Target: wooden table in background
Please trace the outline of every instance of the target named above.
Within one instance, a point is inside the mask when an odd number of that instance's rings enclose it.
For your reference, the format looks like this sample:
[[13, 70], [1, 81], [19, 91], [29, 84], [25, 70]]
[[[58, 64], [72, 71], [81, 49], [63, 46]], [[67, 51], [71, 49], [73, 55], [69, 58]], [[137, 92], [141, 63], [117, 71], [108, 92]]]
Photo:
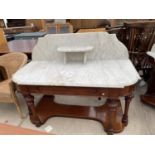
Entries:
[[47, 33], [43, 31], [41, 32], [32, 32], [26, 33], [22, 33], [15, 35], [14, 34], [14, 39], [17, 40], [29, 40], [36, 39], [36, 40], [41, 37], [44, 37]]
[[37, 40], [33, 39], [31, 40], [15, 40], [8, 42], [8, 46], [4, 45], [5, 46], [0, 46], [0, 55], [1, 55], [11, 52], [21, 52], [25, 53], [28, 57], [30, 60], [31, 58], [31, 53], [33, 49], [37, 42]]

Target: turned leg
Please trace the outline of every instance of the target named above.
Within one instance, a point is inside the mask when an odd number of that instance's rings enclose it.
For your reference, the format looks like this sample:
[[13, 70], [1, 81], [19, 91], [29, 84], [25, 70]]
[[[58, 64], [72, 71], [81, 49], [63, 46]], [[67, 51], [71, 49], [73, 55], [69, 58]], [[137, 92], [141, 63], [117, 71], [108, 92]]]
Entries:
[[35, 108], [34, 101], [34, 97], [30, 94], [23, 94], [24, 97], [28, 107], [30, 119], [32, 123], [36, 125], [38, 127], [42, 124], [38, 116], [37, 115]]
[[124, 114], [122, 120], [123, 123], [126, 127], [128, 124], [128, 116], [129, 106], [131, 101], [133, 97], [133, 95], [128, 95], [130, 96], [126, 96], [125, 99], [125, 105]]
[[121, 109], [122, 111], [120, 100], [117, 98], [113, 99], [107, 99], [108, 111], [108, 125], [106, 130], [107, 134], [111, 134], [110, 135], [116, 132], [119, 132], [123, 130], [122, 123], [118, 117], [121, 113]]

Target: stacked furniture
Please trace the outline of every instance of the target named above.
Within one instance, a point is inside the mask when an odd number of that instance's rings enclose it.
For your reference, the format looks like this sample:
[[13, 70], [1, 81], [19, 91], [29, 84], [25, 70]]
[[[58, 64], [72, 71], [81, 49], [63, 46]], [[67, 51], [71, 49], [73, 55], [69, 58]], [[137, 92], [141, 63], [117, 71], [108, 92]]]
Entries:
[[46, 23], [44, 19], [27, 19], [26, 22], [27, 27], [28, 26], [32, 26], [33, 25], [36, 29], [36, 31], [45, 31], [46, 29]]
[[26, 20], [24, 19], [7, 19], [7, 27], [15, 27], [20, 26], [18, 27], [22, 26], [26, 26]]
[[93, 29], [80, 29], [76, 32], [79, 33], [92, 32], [105, 32], [107, 30], [104, 28], [97, 28]]
[[73, 31], [73, 26], [69, 23], [47, 23], [46, 26], [46, 32], [49, 34], [66, 33], [72, 33]]
[[31, 25], [32, 26], [26, 26], [14, 27], [4, 28], [5, 35], [6, 34], [14, 34], [26, 32], [35, 32], [36, 30], [35, 26]]
[[110, 26], [110, 22], [108, 20], [104, 19], [68, 19], [67, 21], [71, 23], [73, 25], [73, 29], [75, 33], [76, 32], [80, 29], [90, 29], [103, 28], [108, 27]]

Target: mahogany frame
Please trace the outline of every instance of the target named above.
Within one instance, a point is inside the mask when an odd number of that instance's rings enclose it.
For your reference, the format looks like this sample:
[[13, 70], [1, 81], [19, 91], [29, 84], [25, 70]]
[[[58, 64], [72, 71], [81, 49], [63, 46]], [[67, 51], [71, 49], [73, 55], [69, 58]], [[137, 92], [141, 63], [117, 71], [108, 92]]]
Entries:
[[[57, 116], [68, 117], [91, 119], [96, 120], [102, 123], [104, 129], [107, 134], [119, 133], [119, 132], [123, 131], [124, 127], [127, 126], [128, 122], [128, 117], [129, 105], [133, 97], [134, 85], [129, 86], [122, 88], [111, 88], [89, 87], [82, 87], [60, 86], [47, 86], [25, 85], [19, 85], [15, 84], [17, 90], [22, 93], [26, 101], [29, 112], [30, 119], [33, 124], [34, 124], [38, 127], [45, 123], [48, 118]], [[106, 103], [101, 106], [86, 106], [68, 105], [56, 104], [54, 101], [54, 95], [57, 95], [70, 95], [91, 96], [95, 96], [99, 97], [103, 96], [107, 98]], [[34, 101], [34, 97], [32, 93], [44, 94], [43, 98], [41, 99], [39, 103], [35, 106]], [[119, 97], [125, 97], [125, 107], [123, 111], [122, 109], [121, 103], [120, 101]]]

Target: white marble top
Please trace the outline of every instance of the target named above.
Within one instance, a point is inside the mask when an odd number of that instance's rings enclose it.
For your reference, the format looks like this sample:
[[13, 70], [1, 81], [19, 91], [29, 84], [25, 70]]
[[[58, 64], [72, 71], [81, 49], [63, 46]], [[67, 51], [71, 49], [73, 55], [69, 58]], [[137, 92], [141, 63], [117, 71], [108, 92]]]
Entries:
[[12, 78], [14, 82], [18, 84], [29, 85], [35, 85], [56, 86], [71, 86], [92, 87], [99, 87], [118, 88], [122, 88], [136, 83], [140, 78], [130, 60], [97, 60], [95, 61], [89, 61], [85, 64], [65, 64], [52, 61], [33, 61], [28, 64], [19, 70], [14, 74]]
[[[29, 85], [59, 86], [68, 86], [91, 87], [123, 88], [126, 86], [132, 85], [136, 83], [140, 78], [132, 63], [130, 61], [128, 57], [128, 53], [127, 49], [117, 38], [115, 34], [109, 34], [106, 32], [91, 32], [87, 33], [80, 33], [58, 34], [49, 34], [44, 37], [39, 39], [37, 43], [32, 52], [32, 62], [31, 62], [22, 68], [13, 75], [13, 81], [18, 84]], [[87, 52], [87, 61], [85, 64], [81, 63], [70, 63], [64, 64], [64, 55], [56, 49], [62, 50], [62, 47], [67, 47], [67, 50], [73, 50], [72, 47], [76, 47], [76, 50], [82, 50], [87, 49], [87, 51], [90, 47], [94, 47], [91, 51]]]

